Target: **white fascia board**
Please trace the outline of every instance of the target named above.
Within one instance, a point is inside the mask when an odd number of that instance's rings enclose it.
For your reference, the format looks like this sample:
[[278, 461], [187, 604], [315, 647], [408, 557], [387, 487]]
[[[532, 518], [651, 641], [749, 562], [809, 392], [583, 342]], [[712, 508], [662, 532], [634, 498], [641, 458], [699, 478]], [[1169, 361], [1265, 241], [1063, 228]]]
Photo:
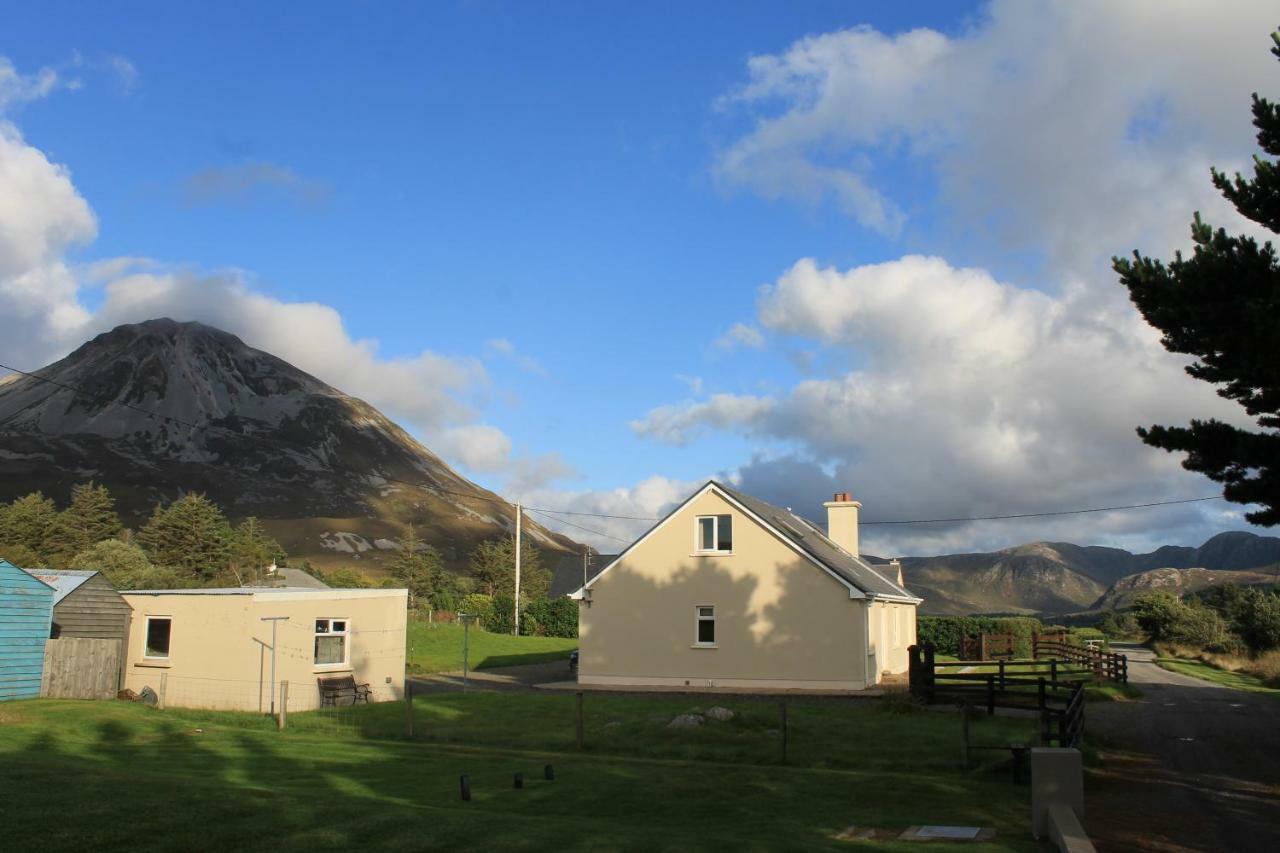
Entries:
[[583, 600], [586, 589], [621, 561], [630, 551], [638, 546], [664, 526], [695, 499], [710, 491], [714, 492], [772, 534], [786, 546], [825, 572], [848, 590], [850, 599], [866, 599], [866, 594], [840, 576], [819, 560], [797, 545], [788, 537], [726, 492], [720, 489], [714, 481], [710, 481], [695, 492], [625, 550], [586, 585], [567, 596], [574, 600]]

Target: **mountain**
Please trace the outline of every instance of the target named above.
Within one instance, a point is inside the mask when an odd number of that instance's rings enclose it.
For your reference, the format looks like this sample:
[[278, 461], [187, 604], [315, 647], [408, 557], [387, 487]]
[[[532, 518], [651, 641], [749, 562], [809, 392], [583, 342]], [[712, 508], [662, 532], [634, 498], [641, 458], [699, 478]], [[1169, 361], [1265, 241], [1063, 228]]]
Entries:
[[[221, 330], [198, 323], [159, 319], [115, 328], [91, 340], [65, 358], [37, 371], [42, 380], [14, 374], [0, 381], [0, 501], [38, 490], [64, 502], [72, 485], [92, 479], [110, 488], [126, 521], [142, 522], [156, 503], [170, 501], [189, 491], [204, 492], [232, 517], [258, 516], [288, 551], [325, 564], [363, 559], [366, 568], [387, 562], [405, 525], [414, 524], [419, 537], [441, 549], [448, 563], [459, 567], [476, 542], [510, 532], [510, 509], [500, 497], [468, 481], [374, 407]], [[543, 549], [581, 552], [581, 546], [526, 519], [526, 531]]]
[[[1184, 584], [1188, 590], [1231, 581], [1231, 573], [1270, 567], [1280, 562], [1280, 538], [1262, 537], [1246, 532], [1230, 532], [1216, 535], [1199, 547], [1165, 546], [1151, 553], [1133, 554], [1122, 549], [1051, 542], [1031, 543], [993, 552], [901, 559], [907, 585], [926, 599], [921, 612], [936, 614], [997, 613], [1036, 613], [1059, 614], [1087, 610], [1104, 601], [1126, 601], [1144, 584]], [[1122, 580], [1154, 570], [1211, 569], [1208, 575], [1179, 575], [1176, 583], [1171, 574], [1153, 575], [1145, 580], [1133, 580], [1111, 593]], [[1239, 583], [1259, 582], [1241, 573]]]
[[1217, 570], [1202, 568], [1158, 568], [1132, 574], [1117, 581], [1088, 609], [1093, 610], [1108, 610], [1131, 606], [1138, 595], [1146, 592], [1165, 591], [1181, 596], [1214, 586], [1226, 584], [1251, 585], [1268, 585], [1276, 583], [1278, 579], [1276, 571], [1238, 570]]

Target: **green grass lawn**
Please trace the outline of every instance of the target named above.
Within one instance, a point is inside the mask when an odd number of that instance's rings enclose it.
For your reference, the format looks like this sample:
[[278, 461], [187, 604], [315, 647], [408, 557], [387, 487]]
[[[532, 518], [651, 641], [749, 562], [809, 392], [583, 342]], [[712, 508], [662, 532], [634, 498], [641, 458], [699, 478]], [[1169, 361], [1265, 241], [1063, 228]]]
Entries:
[[[560, 660], [565, 662], [567, 671], [569, 653], [579, 645], [576, 638], [534, 637], [492, 633], [472, 627], [469, 631], [469, 659], [471, 668], [477, 669]], [[412, 618], [408, 622], [407, 643], [407, 668], [410, 673], [421, 673], [459, 671], [463, 668], [463, 627], [458, 624], [438, 623], [432, 626], [424, 620]]]
[[1202, 661], [1180, 658], [1163, 657], [1156, 660], [1157, 665], [1167, 670], [1211, 682], [1228, 688], [1275, 695], [1280, 695], [1280, 689], [1269, 687], [1259, 678], [1251, 674], [1220, 669]]
[[[919, 850], [915, 842], [840, 843], [831, 837], [851, 824], [898, 829], [927, 822], [996, 827], [997, 841], [965, 850], [1043, 850], [1029, 839], [1029, 793], [993, 766], [959, 771], [959, 718], [930, 710], [891, 714], [872, 701], [789, 701], [790, 763], [780, 764], [777, 704], [716, 697], [739, 714], [734, 720], [685, 731], [666, 728], [670, 716], [699, 704], [685, 699], [587, 695], [585, 751], [574, 750], [574, 696], [474, 692], [415, 697], [415, 739], [403, 738], [403, 705], [389, 704], [290, 715], [290, 730], [278, 733], [262, 715], [147, 708], [135, 703], [28, 700], [0, 704], [0, 820], [22, 849], [165, 850], [275, 849], [678, 850], [857, 849]], [[972, 722], [975, 743], [1031, 739], [1024, 721], [984, 718]], [[474, 801], [460, 802], [457, 777], [470, 776]], [[524, 772], [526, 789], [513, 790], [513, 773]], [[541, 778], [545, 763], [554, 764], [555, 781]]]

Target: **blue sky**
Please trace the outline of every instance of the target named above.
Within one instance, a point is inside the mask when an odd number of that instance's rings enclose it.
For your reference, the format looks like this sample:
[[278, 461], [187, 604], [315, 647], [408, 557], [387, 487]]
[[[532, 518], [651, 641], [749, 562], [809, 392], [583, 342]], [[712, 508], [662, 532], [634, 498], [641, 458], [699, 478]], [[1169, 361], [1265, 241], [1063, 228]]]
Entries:
[[[1229, 27], [1188, 8], [1169, 14], [1171, 34], [1132, 9], [1109, 21], [1117, 46], [1091, 36], [1086, 11], [1050, 3], [1038, 23], [1014, 4], [730, 3], [471, 3], [132, 4], [127, 13], [97, 4], [9, 5], [0, 52], [25, 79], [48, 68], [60, 81], [50, 91], [14, 97], [1, 115], [26, 146], [63, 168], [97, 221], [91, 236], [68, 241], [57, 259], [73, 266], [111, 258], [149, 258], [168, 276], [209, 276], [283, 305], [318, 303], [333, 308], [351, 341], [377, 341], [371, 373], [323, 373], [295, 340], [282, 355], [384, 408], [486, 485], [568, 507], [656, 512], [690, 482], [713, 473], [756, 484], [766, 498], [817, 501], [835, 485], [877, 499], [885, 514], [1002, 512], [1197, 494], [1207, 485], [1137, 444], [1127, 422], [1061, 425], [987, 420], [1011, 399], [1034, 404], [1053, 382], [992, 366], [965, 401], [990, 393], [991, 406], [968, 411], [927, 379], [969, 355], [946, 349], [1029, 324], [1050, 337], [1031, 346], [1071, 346], [1051, 318], [1107, 312], [1118, 328], [1132, 329], [1105, 259], [1140, 245], [1157, 254], [1178, 244], [1193, 203], [1214, 203], [1203, 172], [1248, 156], [1247, 93], [1271, 80], [1260, 9], [1243, 7]], [[1042, 100], [1101, 114], [1090, 69], [1122, 63], [1125, 37], [1150, 53], [1155, 77], [1113, 95], [1114, 138], [1088, 152], [1098, 169], [1019, 146], [1020, 130], [1049, 124]], [[938, 450], [937, 435], [970, 429], [979, 442], [1020, 430], [1010, 446], [1077, 449], [1102, 441], [1145, 462], [1092, 487], [1065, 462], [1049, 469], [1049, 489], [996, 460], [970, 469], [963, 443]], [[1136, 218], [1123, 208], [1077, 230], [1071, 187], [1112, 175], [1122, 196], [1134, 161], [1180, 175], [1157, 222], [1116, 232], [1105, 217]], [[372, 370], [427, 353], [476, 370], [444, 392], [467, 412], [441, 420], [387, 392]], [[1180, 80], [1158, 76], [1198, 24], [1225, 27], [1211, 48], [1259, 54], [1228, 73], [1219, 92], [1176, 92]], [[946, 329], [947, 304], [913, 317], [922, 293], [903, 293], [893, 306], [857, 302], [860, 288], [891, 292], [910, 286], [1013, 317], [974, 315], [963, 337]], [[1124, 410], [1130, 421], [1195, 413], [1207, 397], [1179, 381], [1176, 361], [1165, 362], [1153, 410]], [[898, 412], [903, 424], [938, 418], [909, 445], [884, 442], [896, 420], [861, 424], [841, 406], [883, 409], [908, 394], [928, 419]], [[1127, 543], [1166, 538], [1187, 516], [1072, 529], [1061, 532]], [[896, 549], [984, 545], [1059, 532], [956, 529], [943, 537], [885, 542]], [[128, 314], [101, 284], [83, 281], [72, 295], [88, 331]], [[179, 299], [166, 309], [231, 326], [254, 345], [277, 352], [267, 319], [251, 327]], [[1061, 18], [1087, 29], [1057, 46], [1059, 66], [1017, 45]], [[482, 426], [506, 437], [510, 452], [473, 465], [456, 430]], [[824, 289], [808, 271], [781, 281], [805, 257], [840, 277]], [[1191, 538], [1239, 518], [1196, 515]], [[913, 278], [901, 259], [920, 255], [944, 260]], [[1129, 356], [1145, 366], [1162, 358], [1149, 341]], [[970, 293], [973, 269], [1004, 291]], [[1072, 288], [1096, 289], [1093, 308], [1081, 307]], [[1035, 141], [1026, 146], [1080, 148], [1070, 138]], [[734, 347], [720, 339], [738, 323], [745, 327]], [[560, 476], [530, 474], [539, 459]]]

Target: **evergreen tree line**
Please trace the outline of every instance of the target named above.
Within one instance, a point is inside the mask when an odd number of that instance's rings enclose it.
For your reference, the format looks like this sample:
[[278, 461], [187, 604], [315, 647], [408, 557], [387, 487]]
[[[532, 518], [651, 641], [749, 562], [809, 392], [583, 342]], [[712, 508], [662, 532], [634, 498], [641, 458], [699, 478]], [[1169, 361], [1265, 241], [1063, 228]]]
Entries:
[[253, 516], [233, 525], [216, 505], [200, 494], [190, 493], [166, 506], [157, 505], [148, 521], [135, 532], [125, 527], [115, 509], [115, 502], [106, 487], [91, 482], [72, 487], [69, 505], [60, 511], [53, 500], [36, 491], [0, 507], [0, 556], [23, 568], [71, 568], [100, 570], [118, 589], [179, 588], [202, 586], [238, 586], [256, 579], [268, 564], [285, 560], [285, 552]]
[[[218, 506], [200, 494], [191, 493], [167, 505], [157, 505], [149, 519], [135, 532], [124, 526], [115, 508], [115, 501], [106, 487], [90, 482], [72, 487], [69, 505], [60, 510], [52, 499], [37, 491], [0, 506], [0, 557], [22, 568], [87, 569], [100, 570], [117, 589], [164, 589], [209, 586], [240, 586], [259, 579], [268, 564], [286, 565], [287, 554], [253, 516], [233, 525]], [[514, 614], [514, 541], [510, 536], [482, 542], [471, 552], [468, 577], [448, 571], [438, 550], [420, 539], [409, 525], [391, 567], [392, 577], [377, 582], [352, 567], [320, 572], [303, 560], [301, 567], [336, 588], [407, 587], [410, 609], [456, 611], [466, 602], [490, 630], [510, 632]], [[521, 547], [521, 589], [523, 632], [576, 636], [576, 609], [546, 599], [552, 578], [537, 548], [526, 540]]]

